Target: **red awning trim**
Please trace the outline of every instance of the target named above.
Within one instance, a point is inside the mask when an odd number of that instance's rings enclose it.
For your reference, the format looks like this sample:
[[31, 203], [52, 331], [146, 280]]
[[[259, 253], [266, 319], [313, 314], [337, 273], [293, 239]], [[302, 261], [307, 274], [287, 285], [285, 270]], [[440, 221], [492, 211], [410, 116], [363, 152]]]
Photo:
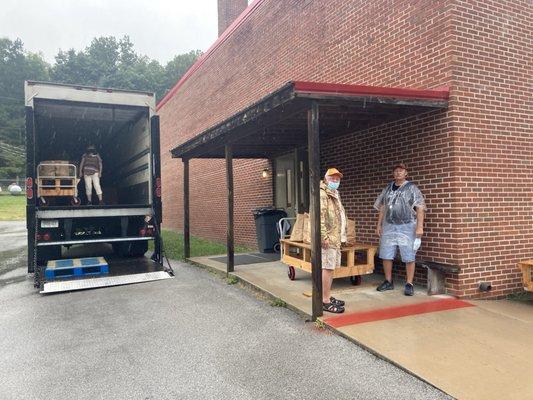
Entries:
[[157, 111], [172, 98], [179, 89], [207, 60], [232, 34], [238, 27], [248, 19], [251, 15], [265, 0], [254, 0], [241, 14], [223, 33], [207, 51], [196, 61], [182, 77], [162, 99], [158, 103], [156, 107]]
[[318, 93], [338, 95], [361, 96], [386, 97], [396, 98], [421, 99], [448, 100], [449, 96], [449, 88], [427, 89], [417, 89], [397, 88], [372, 86], [324, 83], [295, 81], [293, 83], [295, 91], [301, 93]]

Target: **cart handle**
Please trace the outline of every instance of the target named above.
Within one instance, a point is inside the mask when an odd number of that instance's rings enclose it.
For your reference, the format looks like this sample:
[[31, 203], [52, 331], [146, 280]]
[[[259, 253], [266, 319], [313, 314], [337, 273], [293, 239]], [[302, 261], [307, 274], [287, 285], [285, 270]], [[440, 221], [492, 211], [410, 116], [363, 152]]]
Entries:
[[[278, 222], [278, 232], [280, 239], [285, 239], [289, 237], [288, 232], [286, 232], [284, 228], [286, 225], [285, 226], [285, 221], [289, 221], [296, 220], [296, 218], [290, 217], [284, 217], [286, 218], [281, 218]], [[281, 246], [281, 241], [280, 244], [280, 255], [282, 258], [283, 254], [283, 246]], [[292, 223], [291, 225], [290, 224], [291, 228], [293, 227]]]
[[[296, 218], [288, 217], [284, 217], [286, 218], [281, 218], [278, 222], [278, 232], [280, 236], [281, 239], [285, 239], [287, 235], [288, 232], [285, 230], [285, 226], [284, 221], [289, 221], [296, 220]], [[292, 223], [290, 226], [291, 226], [292, 229]]]

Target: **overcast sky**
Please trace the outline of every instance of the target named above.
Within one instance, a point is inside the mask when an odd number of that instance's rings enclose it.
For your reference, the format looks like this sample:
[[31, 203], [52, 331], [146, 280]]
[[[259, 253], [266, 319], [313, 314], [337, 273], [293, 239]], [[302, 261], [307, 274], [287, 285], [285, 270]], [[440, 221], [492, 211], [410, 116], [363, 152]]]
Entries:
[[66, 50], [73, 48], [80, 50], [85, 48], [95, 36], [114, 36], [118, 38], [128, 34], [135, 46], [136, 52], [165, 63], [175, 55], [197, 49], [206, 51], [217, 38], [217, 0], [1, 0], [0, 21], [0, 37], [19, 38], [24, 42], [25, 49], [34, 52], [41, 52], [47, 61], [52, 62], [59, 49]]

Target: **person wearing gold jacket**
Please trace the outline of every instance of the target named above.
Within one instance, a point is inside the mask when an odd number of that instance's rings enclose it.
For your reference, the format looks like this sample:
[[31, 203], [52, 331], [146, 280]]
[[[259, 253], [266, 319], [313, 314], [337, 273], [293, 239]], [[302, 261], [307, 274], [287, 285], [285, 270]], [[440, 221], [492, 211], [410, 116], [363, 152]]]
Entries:
[[335, 313], [343, 313], [345, 309], [345, 302], [334, 298], [330, 294], [333, 278], [333, 271], [341, 264], [341, 245], [347, 241], [347, 223], [346, 214], [338, 190], [343, 174], [335, 168], [329, 168], [326, 173], [324, 179], [320, 186], [321, 231], [322, 263], [322, 277], [323, 309], [325, 311]]

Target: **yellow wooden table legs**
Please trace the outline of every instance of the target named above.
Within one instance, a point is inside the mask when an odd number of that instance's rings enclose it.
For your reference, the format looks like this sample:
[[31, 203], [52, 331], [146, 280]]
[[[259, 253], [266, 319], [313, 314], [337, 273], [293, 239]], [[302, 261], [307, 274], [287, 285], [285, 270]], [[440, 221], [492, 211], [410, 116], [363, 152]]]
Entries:
[[519, 263], [518, 264], [522, 271], [523, 276], [523, 280], [524, 290], [533, 292], [533, 259], [529, 260], [523, 261]]
[[[341, 264], [334, 271], [333, 278], [350, 277], [353, 284], [359, 284], [361, 275], [371, 274], [374, 270], [374, 258], [377, 248], [373, 246], [360, 244], [348, 246], [341, 248]], [[282, 254], [281, 261], [289, 267], [288, 273], [289, 279], [295, 280], [295, 268], [311, 273], [312, 269], [311, 262], [311, 246], [303, 242], [297, 242], [286, 239], [281, 239], [281, 250]]]

